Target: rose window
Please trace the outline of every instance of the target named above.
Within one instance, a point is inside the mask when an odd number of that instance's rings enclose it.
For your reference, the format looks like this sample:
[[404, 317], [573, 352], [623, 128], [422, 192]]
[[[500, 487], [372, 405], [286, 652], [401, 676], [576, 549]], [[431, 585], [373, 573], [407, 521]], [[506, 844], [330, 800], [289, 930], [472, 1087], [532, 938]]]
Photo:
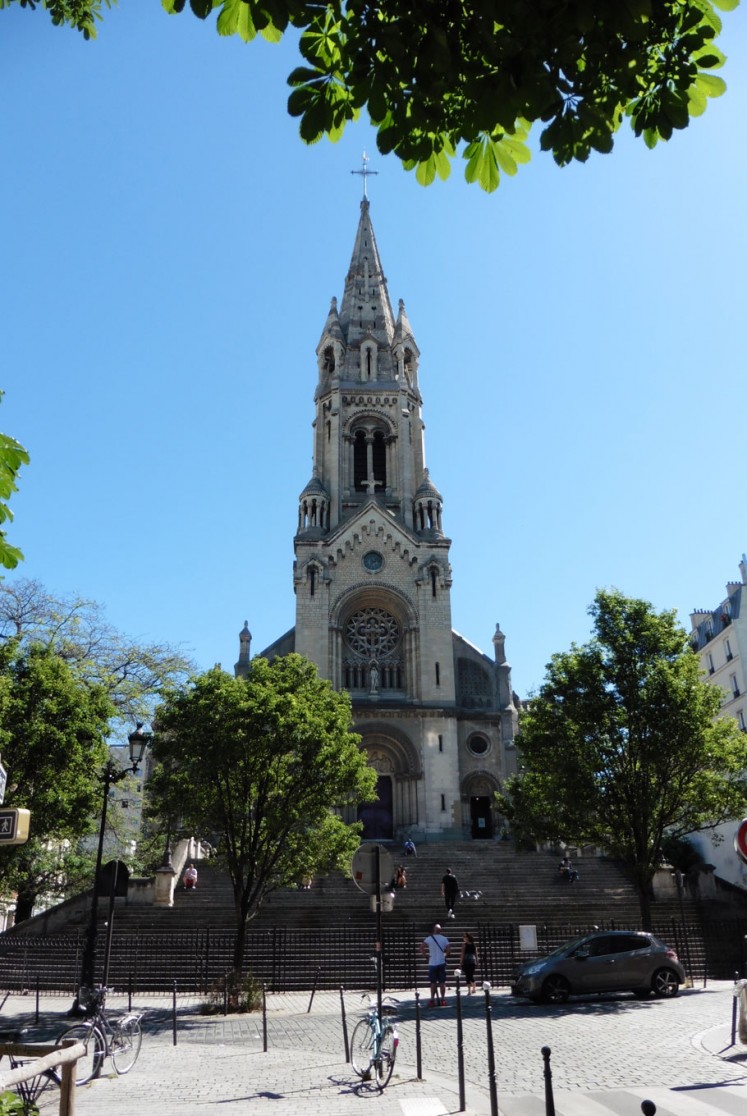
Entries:
[[346, 627], [346, 637], [348, 645], [354, 652], [368, 659], [383, 657], [391, 653], [399, 642], [399, 627], [394, 617], [383, 609], [370, 607], [355, 613], [348, 621]]

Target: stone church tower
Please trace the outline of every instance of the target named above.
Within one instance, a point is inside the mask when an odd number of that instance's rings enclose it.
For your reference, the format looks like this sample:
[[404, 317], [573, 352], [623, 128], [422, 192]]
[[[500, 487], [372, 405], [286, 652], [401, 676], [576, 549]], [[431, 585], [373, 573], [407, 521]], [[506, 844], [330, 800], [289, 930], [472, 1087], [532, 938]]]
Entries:
[[[395, 318], [365, 196], [340, 306], [334, 297], [318, 344], [312, 476], [301, 493], [294, 547], [295, 627], [261, 654], [270, 657], [294, 650], [316, 663], [320, 674], [351, 693], [356, 731], [378, 774], [379, 802], [361, 810], [365, 838], [449, 838], [494, 838], [498, 826], [492, 794], [515, 768], [516, 709], [502, 631], [496, 625], [493, 660], [452, 629], [450, 541], [444, 532], [443, 498], [426, 470], [419, 372], [420, 353], [401, 299]], [[248, 668], [251, 635], [244, 627], [237, 673]]]

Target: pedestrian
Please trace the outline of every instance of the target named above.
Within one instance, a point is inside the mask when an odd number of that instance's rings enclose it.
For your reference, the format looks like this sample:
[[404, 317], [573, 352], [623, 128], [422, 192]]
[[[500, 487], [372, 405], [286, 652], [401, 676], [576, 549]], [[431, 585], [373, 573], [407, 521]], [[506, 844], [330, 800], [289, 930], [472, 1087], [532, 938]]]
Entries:
[[454, 909], [459, 892], [459, 884], [457, 878], [448, 867], [441, 883], [441, 895], [443, 896], [448, 913], [447, 918], [455, 918]]
[[440, 924], [436, 923], [431, 934], [424, 939], [420, 946], [421, 953], [428, 956], [428, 976], [430, 984], [430, 1001], [428, 1006], [432, 1008], [438, 1005], [446, 1006], [445, 990], [446, 980], [446, 961], [450, 948], [449, 940], [442, 934]]
[[189, 867], [185, 870], [183, 878], [183, 885], [186, 890], [196, 890], [198, 874], [193, 862], [190, 862]]
[[460, 962], [460, 967], [464, 975], [468, 988], [468, 994], [473, 994], [476, 990], [474, 977], [476, 968], [479, 962], [479, 957], [477, 948], [474, 937], [471, 933], [464, 931]]
[[404, 843], [404, 852], [405, 856], [417, 856], [416, 847], [412, 839], [408, 837]]
[[405, 867], [401, 865], [396, 869], [394, 880], [394, 888], [406, 888], [407, 884], [407, 879]]

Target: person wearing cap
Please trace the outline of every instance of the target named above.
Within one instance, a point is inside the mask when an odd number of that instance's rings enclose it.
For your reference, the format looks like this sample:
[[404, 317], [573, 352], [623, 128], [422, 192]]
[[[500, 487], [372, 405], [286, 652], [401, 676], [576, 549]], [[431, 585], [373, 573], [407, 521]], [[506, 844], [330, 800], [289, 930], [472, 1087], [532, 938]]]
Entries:
[[[446, 980], [446, 960], [450, 947], [449, 941], [441, 932], [441, 927], [438, 923], [433, 926], [433, 932], [425, 938], [420, 946], [421, 953], [428, 956], [428, 971], [431, 998], [428, 1007], [446, 1006], [445, 990]], [[440, 990], [440, 999], [437, 995]]]

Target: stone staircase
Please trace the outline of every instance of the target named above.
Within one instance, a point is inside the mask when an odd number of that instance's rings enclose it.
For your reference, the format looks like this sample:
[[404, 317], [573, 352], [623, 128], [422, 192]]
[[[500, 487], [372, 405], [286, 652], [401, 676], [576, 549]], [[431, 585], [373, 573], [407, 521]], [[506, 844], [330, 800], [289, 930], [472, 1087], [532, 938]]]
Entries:
[[[407, 870], [408, 887], [396, 891], [393, 911], [383, 915], [384, 946], [391, 982], [401, 986], [422, 981], [424, 969], [416, 948], [436, 920], [455, 943], [467, 929], [477, 936], [485, 963], [484, 977], [505, 985], [515, 964], [519, 924], [536, 926], [540, 953], [591, 927], [637, 927], [641, 920], [635, 891], [615, 861], [594, 856], [574, 857], [580, 879], [570, 886], [559, 878], [557, 853], [518, 852], [510, 841], [421, 844], [417, 857], [402, 858], [400, 846], [390, 847], [395, 867], [401, 862]], [[370, 985], [375, 921], [369, 898], [342, 872], [315, 879], [310, 889], [282, 889], [270, 896], [248, 929], [247, 968], [273, 988], [310, 988], [317, 979], [320, 987]], [[231, 888], [227, 876], [208, 860], [198, 861], [199, 881], [194, 892], [176, 886], [173, 908], [146, 906], [118, 899], [113, 927], [112, 983], [144, 989], [170, 987], [175, 980], [181, 989], [209, 987], [230, 967], [235, 921]], [[683, 954], [682, 919], [691, 927], [685, 947], [705, 972], [705, 954], [700, 926], [702, 912], [690, 898], [654, 903], [654, 930]], [[65, 984], [74, 982], [72, 967], [79, 964], [80, 943], [85, 932], [87, 903], [70, 906], [70, 917], [49, 936], [45, 974], [59, 969], [65, 955]], [[6, 935], [0, 935], [0, 987], [24, 944], [27, 965], [35, 919]], [[439, 884], [449, 866], [463, 889], [452, 920], [448, 920]], [[103, 957], [105, 906], [100, 905], [99, 957]]]

